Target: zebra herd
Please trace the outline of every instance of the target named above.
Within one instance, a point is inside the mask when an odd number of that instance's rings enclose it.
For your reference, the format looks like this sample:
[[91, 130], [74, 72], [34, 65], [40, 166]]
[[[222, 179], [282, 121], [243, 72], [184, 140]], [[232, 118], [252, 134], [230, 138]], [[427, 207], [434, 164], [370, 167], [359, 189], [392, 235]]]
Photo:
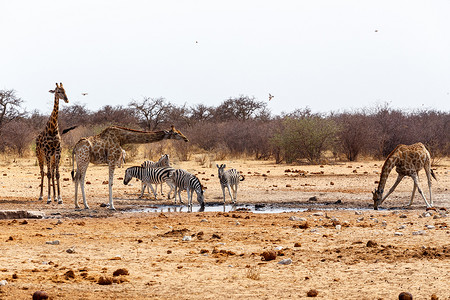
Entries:
[[[192, 209], [192, 203], [193, 193], [196, 192], [198, 201], [202, 210], [205, 206], [204, 193], [204, 188], [197, 176], [182, 169], [175, 169], [171, 167], [168, 154], [164, 154], [157, 162], [146, 160], [139, 166], [128, 167], [125, 171], [123, 182], [126, 186], [130, 182], [132, 178], [138, 178], [141, 182], [141, 193], [139, 197], [141, 199], [147, 187], [149, 194], [151, 190], [156, 200], [157, 194], [157, 186], [160, 185], [161, 196], [163, 194], [162, 187], [164, 182], [171, 188], [167, 195], [170, 200], [170, 195], [173, 190], [174, 203], [176, 203], [178, 191], [179, 202], [183, 203], [181, 196], [181, 192], [186, 190], [188, 199], [188, 207]], [[223, 202], [225, 207], [225, 188], [227, 188], [233, 204], [236, 203], [238, 185], [239, 181], [243, 181], [244, 177], [235, 169], [225, 170], [226, 164], [216, 165], [218, 169], [218, 175], [223, 194]], [[153, 187], [154, 183], [155, 189]]]

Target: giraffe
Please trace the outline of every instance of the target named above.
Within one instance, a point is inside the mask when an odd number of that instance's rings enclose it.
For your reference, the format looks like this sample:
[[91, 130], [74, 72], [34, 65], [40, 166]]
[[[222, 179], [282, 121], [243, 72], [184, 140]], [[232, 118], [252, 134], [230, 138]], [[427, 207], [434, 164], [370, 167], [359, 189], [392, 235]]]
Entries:
[[[389, 155], [383, 165], [378, 187], [373, 193], [374, 207], [375, 211], [391, 193], [392, 193], [403, 178], [403, 177], [408, 176], [412, 178], [414, 182], [414, 185], [410, 201], [408, 206], [412, 206], [413, 199], [417, 188], [425, 202], [427, 207], [433, 207], [431, 184], [431, 179], [430, 175], [436, 180], [435, 174], [431, 168], [431, 163], [430, 154], [422, 143], [417, 143], [410, 145], [398, 145]], [[430, 204], [426, 199], [420, 187], [419, 186], [418, 173], [422, 168], [424, 169], [427, 177], [430, 196]], [[387, 194], [383, 197], [384, 188], [390, 172], [395, 166], [398, 176], [396, 181]]]
[[112, 190], [114, 171], [121, 158], [122, 152], [121, 146], [125, 144], [134, 144], [151, 143], [167, 139], [183, 140], [188, 143], [188, 139], [172, 125], [171, 130], [157, 131], [140, 131], [117, 126], [110, 126], [97, 135], [80, 139], [74, 147], [72, 154], [72, 161], [75, 162], [74, 156], [77, 164], [77, 170], [75, 174], [74, 169], [75, 163], [73, 163], [72, 178], [75, 184], [75, 208], [79, 209], [77, 197], [79, 183], [80, 185], [83, 201], [85, 209], [89, 209], [85, 196], [84, 183], [87, 168], [90, 162], [96, 164], [108, 164], [109, 168], [109, 209], [115, 210], [113, 203]]
[[[51, 203], [51, 185], [53, 185], [53, 193], [54, 201], [58, 201], [58, 205], [62, 203], [62, 200], [60, 192], [60, 181], [59, 166], [61, 154], [61, 139], [58, 126], [58, 122], [59, 100], [61, 99], [68, 103], [69, 101], [62, 83], [56, 83], [56, 89], [48, 91], [54, 94], [54, 107], [49, 119], [43, 132], [38, 135], [36, 139], [36, 153], [40, 169], [41, 180], [39, 201], [43, 199], [44, 166], [44, 162], [47, 166], [48, 190], [48, 195], [47, 204]], [[56, 199], [55, 182], [55, 176], [57, 183], [57, 192], [58, 196]]]

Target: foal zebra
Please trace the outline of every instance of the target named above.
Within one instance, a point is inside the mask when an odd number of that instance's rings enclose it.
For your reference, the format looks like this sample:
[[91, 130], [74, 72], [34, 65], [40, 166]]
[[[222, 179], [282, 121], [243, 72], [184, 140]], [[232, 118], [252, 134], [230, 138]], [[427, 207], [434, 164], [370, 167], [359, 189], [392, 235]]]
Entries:
[[[166, 167], [170, 167], [169, 155], [167, 154], [165, 154], [161, 156], [161, 158], [156, 162], [152, 162], [154, 161], [148, 160], [144, 161], [141, 165], [141, 167], [150, 168]], [[147, 183], [142, 182], [142, 188], [144, 192], [146, 187], [148, 188], [146, 184]], [[162, 196], [163, 194], [163, 189], [162, 191], [163, 182], [161, 182], [161, 188], [160, 186], [161, 194]], [[155, 186], [155, 191], [157, 194], [157, 183]], [[168, 196], [170, 200], [170, 191], [168, 195]]]
[[175, 195], [174, 199], [175, 199], [174, 203], [176, 204], [177, 189], [180, 203], [183, 203], [181, 199], [181, 191], [186, 190], [188, 198], [188, 207], [192, 209], [192, 198], [194, 190], [197, 194], [197, 200], [201, 206], [203, 210], [205, 205], [204, 200], [203, 188], [199, 179], [194, 175], [185, 170], [181, 169], [177, 169], [171, 173], [167, 182], [171, 182], [175, 189]]
[[[218, 169], [218, 175], [221, 186], [223, 193], [223, 202], [225, 207], [225, 187], [227, 187], [230, 196], [232, 201], [232, 203], [236, 203], [237, 196], [237, 192], [239, 181], [243, 181], [245, 179], [244, 176], [239, 174], [239, 172], [235, 169], [230, 169], [226, 171], [225, 170], [226, 165], [225, 164], [221, 164], [220, 166], [216, 164], [216, 165]], [[230, 186], [233, 191], [234, 195], [234, 199], [230, 189], [230, 188]]]
[[141, 180], [143, 184], [143, 189], [142, 187], [140, 198], [142, 198], [146, 184], [150, 187], [156, 199], [157, 195], [153, 188], [152, 184], [157, 184], [167, 182], [171, 189], [169, 192], [169, 196], [173, 188], [173, 185], [167, 181], [170, 174], [175, 170], [171, 167], [147, 168], [137, 166], [126, 169], [124, 178], [123, 182], [126, 186], [133, 177]]

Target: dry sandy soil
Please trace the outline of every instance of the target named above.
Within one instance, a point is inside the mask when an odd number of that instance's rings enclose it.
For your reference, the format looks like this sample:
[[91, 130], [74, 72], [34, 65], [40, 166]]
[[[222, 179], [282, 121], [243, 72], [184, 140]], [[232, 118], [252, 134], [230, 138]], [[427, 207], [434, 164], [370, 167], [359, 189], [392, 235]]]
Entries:
[[[216, 167], [205, 167], [196, 162], [175, 162], [174, 166], [195, 172], [206, 187], [206, 212], [187, 213], [185, 209], [167, 209], [172, 202], [162, 197], [139, 199], [140, 183], [133, 180], [131, 186], [124, 186], [122, 180], [125, 168], [116, 170], [114, 190], [114, 201], [117, 211], [112, 212], [100, 205], [107, 202], [107, 167], [91, 165], [88, 170], [87, 199], [91, 210], [74, 210], [74, 186], [70, 179], [71, 166], [65, 160], [62, 167], [63, 205], [37, 200], [39, 192], [39, 171], [34, 158], [16, 160], [3, 157], [0, 161], [0, 210], [35, 211], [44, 215], [40, 220], [5, 212], [0, 223], [0, 285], [0, 299], [30, 299], [35, 290], [43, 290], [53, 299], [146, 299], [153, 298], [176, 299], [208, 299], [241, 298], [267, 299], [306, 298], [309, 291], [316, 290], [318, 299], [397, 299], [400, 292], [408, 291], [417, 299], [450, 299], [450, 218], [445, 208], [450, 208], [450, 160], [443, 160], [434, 168], [438, 181], [433, 181], [434, 211], [426, 211], [424, 202], [417, 193], [412, 208], [406, 208], [413, 184], [411, 179], [405, 179], [378, 212], [372, 209], [371, 191], [375, 188], [382, 162], [376, 161], [317, 166], [276, 165], [272, 163], [248, 160], [224, 161], [228, 166], [240, 170], [245, 176], [238, 193], [238, 207], [224, 210], [221, 204], [222, 193], [218, 183]], [[421, 185], [429, 196], [423, 171]], [[393, 171], [387, 185], [391, 186], [397, 176]], [[291, 209], [280, 213], [267, 213], [273, 209]], [[114, 276], [120, 268], [125, 274]], [[256, 204], [265, 212], [253, 209]], [[289, 264], [279, 264], [287, 259]], [[128, 163], [126, 167], [140, 163]], [[265, 252], [267, 260], [260, 255]]]

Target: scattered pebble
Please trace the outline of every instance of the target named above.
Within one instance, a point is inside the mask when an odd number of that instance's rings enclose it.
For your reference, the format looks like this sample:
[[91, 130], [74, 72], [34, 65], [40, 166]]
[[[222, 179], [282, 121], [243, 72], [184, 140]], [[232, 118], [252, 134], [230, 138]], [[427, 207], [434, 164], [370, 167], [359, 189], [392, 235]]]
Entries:
[[418, 231], [412, 232], [412, 235], [426, 235], [427, 234], [426, 231], [422, 230]]
[[295, 216], [291, 216], [289, 219], [289, 220], [294, 221], [307, 221], [307, 219], [305, 218], [303, 218]]
[[277, 253], [275, 251], [271, 250], [267, 251], [265, 251], [259, 255], [262, 256], [262, 260], [267, 261], [268, 261], [276, 259]]
[[395, 232], [394, 235], [397, 236], [403, 236], [403, 233], [401, 232]]
[[113, 272], [113, 276], [128, 275], [129, 275], [129, 274], [128, 270], [124, 268], [120, 268]]
[[8, 284], [7, 280], [1, 280], [0, 282], [0, 286], [4, 286]]
[[322, 212], [316, 212], [311, 215], [315, 216], [324, 216], [324, 213]]
[[379, 245], [377, 243], [371, 240], [369, 240], [366, 245], [368, 247], [376, 247]]
[[337, 225], [335, 226], [336, 230], [341, 230], [342, 225], [341, 227], [341, 225]]
[[403, 214], [398, 217], [400, 218], [407, 218], [407, 215]]
[[400, 300], [412, 300], [413, 298], [412, 294], [411, 294], [408, 292], [404, 292], [400, 293], [398, 297], [399, 299]]
[[59, 245], [60, 243], [60, 241], [59, 240], [56, 240], [52, 241], [47, 241], [46, 244], [55, 245]]
[[297, 242], [294, 244], [294, 247], [301, 247], [301, 243]]
[[407, 227], [404, 225], [402, 225], [397, 228], [397, 229], [402, 230], [400, 229], [404, 229]]
[[66, 250], [66, 252], [70, 254], [77, 252], [75, 251], [75, 247], [72, 247]]
[[199, 222], [208, 222], [208, 220], [207, 219], [203, 219]]
[[355, 211], [355, 215], [361, 215], [364, 214], [360, 211]]
[[292, 263], [292, 259], [290, 258], [286, 259], [284, 259], [278, 262], [278, 264], [284, 265], [288, 265]]
[[49, 298], [48, 294], [44, 291], [37, 291], [33, 293], [32, 299], [35, 300], [44, 300]]
[[279, 251], [283, 249], [283, 247], [281, 246], [279, 246], [274, 249], [277, 251]]
[[182, 239], [182, 241], [191, 241], [192, 239], [192, 237], [190, 236], [184, 236]]
[[428, 229], [435, 229], [435, 226], [431, 225], [426, 225], [424, 226]]
[[106, 277], [100, 276], [97, 283], [100, 285], [110, 285], [114, 282], [113, 281], [111, 278], [104, 276]]
[[307, 292], [307, 297], [317, 297], [318, 293], [318, 291], [314, 289], [312, 289]]

